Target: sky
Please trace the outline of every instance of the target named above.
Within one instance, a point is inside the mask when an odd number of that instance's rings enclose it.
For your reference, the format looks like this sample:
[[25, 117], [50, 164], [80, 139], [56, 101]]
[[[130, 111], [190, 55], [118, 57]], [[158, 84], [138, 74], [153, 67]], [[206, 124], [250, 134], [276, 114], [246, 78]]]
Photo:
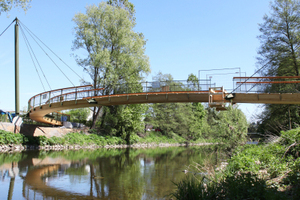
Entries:
[[[260, 34], [258, 24], [263, 22], [263, 15], [270, 13], [269, 0], [162, 0], [143, 1], [139, 0], [128, 0], [135, 5], [137, 25], [134, 30], [143, 34], [147, 40], [146, 53], [150, 60], [151, 72], [145, 79], [149, 81], [159, 72], [172, 75], [175, 80], [186, 80], [189, 74], [193, 73], [201, 79], [211, 78], [212, 82], [229, 90], [233, 88], [232, 76], [238, 76], [237, 72], [240, 71], [242, 76], [251, 76], [257, 69], [256, 63], [257, 51], [260, 45], [258, 38]], [[87, 54], [83, 51], [72, 51], [72, 43], [75, 38], [74, 33], [75, 24], [72, 20], [75, 14], [86, 12], [86, 6], [99, 3], [102, 1], [90, 0], [32, 0], [31, 7], [26, 13], [20, 8], [14, 8], [9, 12], [0, 14], [0, 35], [16, 17], [33, 33], [82, 78], [89, 79], [88, 75], [76, 64], [74, 54], [83, 57]], [[14, 23], [0, 38], [0, 109], [11, 111], [15, 109], [14, 102]], [[28, 52], [24, 38], [20, 29], [20, 110], [26, 109], [29, 98], [35, 95], [45, 91], [38, 77], [36, 70]], [[70, 87], [74, 85], [80, 85], [80, 78], [61, 62], [55, 61], [72, 82], [71, 84], [59, 70], [32, 40], [30, 43], [50, 85], [51, 89]], [[247, 117], [248, 121], [255, 121], [255, 114], [259, 114], [262, 108], [259, 104], [240, 104], [239, 106]], [[43, 78], [45, 89], [50, 90]]]

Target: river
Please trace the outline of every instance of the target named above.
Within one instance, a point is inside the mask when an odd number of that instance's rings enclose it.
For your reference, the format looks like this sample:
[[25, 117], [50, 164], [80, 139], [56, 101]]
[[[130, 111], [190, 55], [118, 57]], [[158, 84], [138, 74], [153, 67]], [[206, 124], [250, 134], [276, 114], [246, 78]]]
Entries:
[[184, 173], [183, 171], [196, 164], [217, 166], [222, 160], [222, 154], [217, 150], [215, 146], [202, 146], [198, 147], [178, 147], [139, 149], [100, 149], [92, 151], [83, 150], [73, 151], [27, 151], [19, 153], [4, 153], [0, 154], [0, 199], [14, 199], [18, 200], [23, 199], [37, 200], [42, 199], [48, 200], [67, 199], [90, 199], [131, 200], [170, 199], [166, 196], [176, 188], [174, 184], [185, 178], [188, 174], [193, 172]]

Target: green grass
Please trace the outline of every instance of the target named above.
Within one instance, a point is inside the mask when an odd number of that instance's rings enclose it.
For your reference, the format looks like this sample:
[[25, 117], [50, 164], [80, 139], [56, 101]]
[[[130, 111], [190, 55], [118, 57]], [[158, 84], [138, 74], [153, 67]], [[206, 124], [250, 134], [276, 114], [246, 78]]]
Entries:
[[[82, 145], [80, 146], [89, 145], [96, 145], [100, 146], [111, 145], [119, 145], [126, 144], [126, 141], [120, 137], [110, 136], [104, 136], [95, 134], [73, 133], [69, 133], [61, 137], [54, 137], [48, 138], [44, 136], [39, 136], [35, 137], [31, 136], [25, 136], [19, 133], [15, 134], [10, 132], [0, 130], [0, 145], [16, 144], [31, 145], [39, 145], [43, 146], [48, 145]], [[130, 139], [132, 144], [141, 143], [181, 143], [186, 140], [176, 134], [172, 134], [168, 136], [163, 135], [159, 132], [150, 132], [146, 137], [142, 138], [137, 135], [132, 135]]]
[[18, 145], [23, 143], [23, 137], [25, 137], [21, 134], [17, 133], [16, 134], [9, 132], [1, 130], [0, 131], [0, 145], [12, 144], [16, 144]]
[[300, 128], [288, 131], [282, 132], [280, 138], [276, 143], [259, 145], [246, 145], [236, 148], [232, 156], [228, 161], [228, 164], [222, 175], [217, 179], [214, 177], [208, 177], [209, 182], [204, 184], [203, 179], [195, 177], [189, 178], [176, 183], [177, 189], [170, 195], [176, 199], [256, 199], [300, 199], [300, 159], [299, 155], [300, 145]]
[[[142, 143], [157, 143], [155, 144], [162, 143], [181, 143], [185, 141], [185, 139], [177, 135], [172, 133], [168, 135], [169, 136], [164, 135], [160, 132], [159, 132], [152, 131], [147, 133], [146, 137], [137, 139], [137, 142]], [[137, 135], [134, 137], [138, 137]]]

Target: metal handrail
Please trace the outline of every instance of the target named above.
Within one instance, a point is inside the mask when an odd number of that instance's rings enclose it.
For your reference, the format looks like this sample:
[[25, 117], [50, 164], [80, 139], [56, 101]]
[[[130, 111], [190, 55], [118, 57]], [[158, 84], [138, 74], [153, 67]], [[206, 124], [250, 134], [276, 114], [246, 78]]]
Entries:
[[[206, 84], [207, 80], [191, 81], [161, 81], [147, 82], [119, 84], [112, 86], [107, 85], [107, 86], [95, 89], [92, 85], [79, 86], [53, 90], [41, 93], [34, 96], [29, 99], [28, 104], [28, 111], [36, 107], [53, 103], [67, 101], [85, 99], [90, 98], [96, 96], [113, 95], [122, 94], [143, 93], [160, 92], [165, 92], [188, 91], [207, 91], [211, 86], [215, 86], [215, 84]], [[106, 94], [103, 93], [106, 92]]]

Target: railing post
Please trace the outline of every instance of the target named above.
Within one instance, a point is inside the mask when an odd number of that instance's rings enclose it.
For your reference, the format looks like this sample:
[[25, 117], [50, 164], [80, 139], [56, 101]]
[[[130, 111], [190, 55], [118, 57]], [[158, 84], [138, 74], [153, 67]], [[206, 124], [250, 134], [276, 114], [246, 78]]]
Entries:
[[75, 101], [77, 101], [77, 86], [75, 89]]
[[49, 91], [49, 104], [51, 104], [51, 101], [50, 103], [51, 99], [51, 91]]
[[42, 95], [40, 93], [40, 101], [39, 106], [41, 106]]

